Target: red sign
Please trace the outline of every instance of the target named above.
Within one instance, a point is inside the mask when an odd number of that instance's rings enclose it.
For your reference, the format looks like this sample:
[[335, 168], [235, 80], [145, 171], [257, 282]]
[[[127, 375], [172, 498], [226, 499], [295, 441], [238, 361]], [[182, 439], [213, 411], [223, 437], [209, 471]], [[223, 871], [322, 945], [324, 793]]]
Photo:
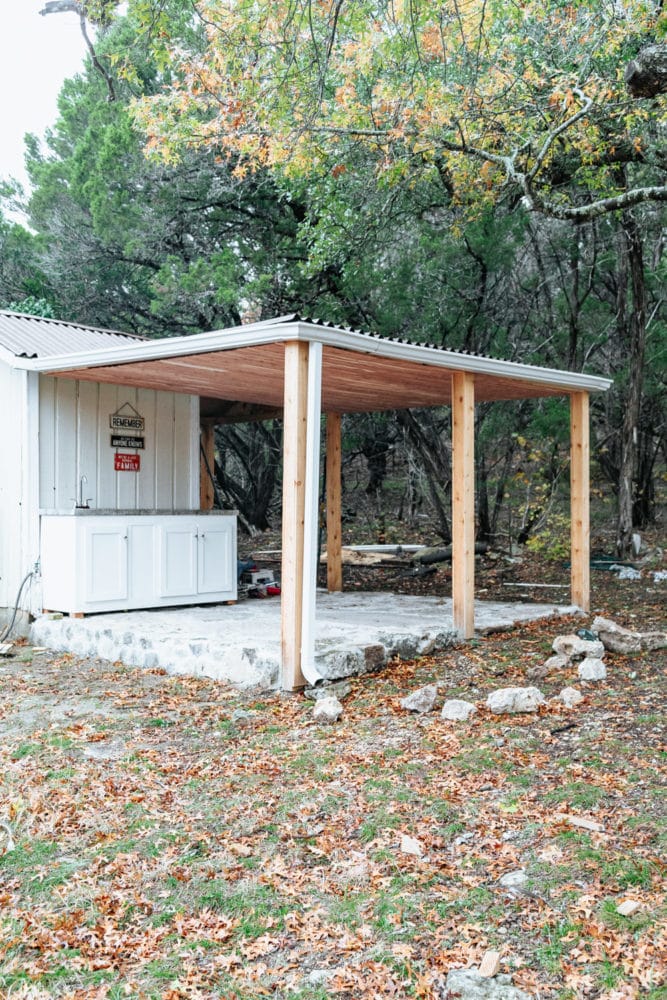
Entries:
[[114, 469], [117, 471], [129, 471], [138, 472], [140, 469], [140, 455], [136, 454], [120, 453], [115, 453], [114, 458]]

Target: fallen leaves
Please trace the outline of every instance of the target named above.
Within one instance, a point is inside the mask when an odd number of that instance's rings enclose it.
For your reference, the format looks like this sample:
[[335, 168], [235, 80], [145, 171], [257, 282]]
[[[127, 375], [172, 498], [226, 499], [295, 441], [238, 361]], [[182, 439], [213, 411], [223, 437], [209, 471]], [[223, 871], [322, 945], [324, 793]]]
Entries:
[[[0, 830], [0, 988], [18, 997], [23, 984], [69, 1000], [159, 996], [168, 1000], [236, 996], [246, 999], [299, 992], [313, 963], [327, 971], [326, 990], [342, 996], [438, 997], [437, 977], [452, 968], [483, 964], [485, 953], [503, 954], [503, 965], [530, 994], [551, 996], [565, 985], [580, 992], [601, 990], [597, 968], [613, 962], [619, 998], [659, 984], [660, 949], [665, 947], [653, 790], [658, 761], [651, 728], [627, 741], [628, 726], [636, 725], [637, 690], [619, 682], [614, 693], [595, 692], [578, 711], [587, 725], [546, 738], [561, 710], [555, 705], [528, 722], [481, 717], [453, 732], [436, 717], [415, 720], [397, 709], [401, 693], [426, 682], [469, 683], [470, 665], [456, 653], [393, 666], [376, 677], [353, 681], [342, 727], [314, 731], [301, 700], [239, 694], [207, 681], [151, 675], [89, 663], [56, 672], [8, 668], [0, 698], [5, 720], [27, 699], [96, 698], [105, 706], [105, 715], [5, 730], [1, 811], [12, 828], [12, 849]], [[525, 668], [521, 637], [531, 655], [541, 633], [533, 625], [517, 635], [490, 637], [472, 649], [476, 686], [494, 685], [496, 664], [513, 683]], [[642, 678], [641, 712], [651, 713], [658, 696], [659, 663]], [[527, 872], [527, 894], [509, 896], [497, 882], [504, 873], [522, 869]], [[241, 705], [253, 711], [253, 726], [242, 730], [226, 723]], [[110, 744], [120, 750], [106, 758], [88, 757], [85, 747]], [[623, 903], [640, 901], [641, 906], [625, 917]]]

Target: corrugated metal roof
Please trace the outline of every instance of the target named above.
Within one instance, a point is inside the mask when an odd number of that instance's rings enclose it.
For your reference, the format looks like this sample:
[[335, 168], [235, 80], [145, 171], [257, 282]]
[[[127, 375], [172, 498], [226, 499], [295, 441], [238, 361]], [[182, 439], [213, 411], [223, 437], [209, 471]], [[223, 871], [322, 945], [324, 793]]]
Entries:
[[100, 329], [52, 319], [11, 312], [0, 311], [0, 345], [17, 357], [36, 358], [58, 356], [66, 353], [93, 350], [101, 348], [125, 345], [132, 342], [143, 341], [147, 338], [123, 333], [119, 331]]
[[475, 358], [487, 358], [488, 356], [467, 350], [449, 347], [432, 342], [410, 340], [409, 338], [393, 337], [375, 332], [337, 324], [333, 322], [294, 313], [266, 321], [266, 325], [278, 325], [288, 323], [302, 323], [329, 329], [360, 335], [369, 339], [395, 344], [426, 347], [443, 352], [459, 354]]

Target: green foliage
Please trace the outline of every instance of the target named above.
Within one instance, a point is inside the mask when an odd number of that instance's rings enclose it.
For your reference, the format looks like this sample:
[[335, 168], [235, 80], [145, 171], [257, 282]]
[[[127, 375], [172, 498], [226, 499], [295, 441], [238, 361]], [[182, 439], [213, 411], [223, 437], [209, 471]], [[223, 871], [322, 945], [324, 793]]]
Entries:
[[568, 559], [570, 555], [570, 520], [568, 516], [556, 511], [552, 511], [547, 514], [540, 529], [531, 534], [526, 543], [527, 548], [531, 551], [540, 555], [549, 560], [560, 561]]
[[15, 302], [8, 302], [5, 307], [7, 310], [29, 315], [39, 316], [46, 318], [55, 318], [55, 316], [52, 305], [48, 300], [31, 296], [27, 296], [25, 299]]

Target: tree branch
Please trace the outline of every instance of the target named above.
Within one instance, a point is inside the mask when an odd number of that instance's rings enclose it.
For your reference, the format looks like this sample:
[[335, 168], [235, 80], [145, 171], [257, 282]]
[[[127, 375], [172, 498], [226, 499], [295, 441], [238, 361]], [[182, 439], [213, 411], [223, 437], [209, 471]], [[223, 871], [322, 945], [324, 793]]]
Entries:
[[47, 0], [44, 7], [39, 13], [43, 16], [54, 13], [73, 12], [79, 17], [81, 33], [86, 45], [94, 66], [106, 82], [109, 102], [117, 100], [113, 80], [98, 58], [95, 48], [87, 32], [86, 14], [84, 5], [78, 0]]

